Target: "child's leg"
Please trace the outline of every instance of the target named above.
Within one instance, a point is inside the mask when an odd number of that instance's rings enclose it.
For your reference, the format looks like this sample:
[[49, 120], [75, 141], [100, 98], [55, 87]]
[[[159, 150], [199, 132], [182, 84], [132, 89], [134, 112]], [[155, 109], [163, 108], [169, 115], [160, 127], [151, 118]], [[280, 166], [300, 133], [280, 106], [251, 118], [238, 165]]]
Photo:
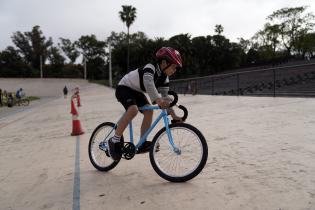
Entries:
[[150, 128], [152, 121], [153, 114], [153, 110], [145, 110], [144, 112], [143, 110], [143, 115], [144, 115], [141, 127], [141, 137], [143, 136], [146, 131]]
[[120, 121], [116, 130], [115, 133], [116, 136], [122, 136], [124, 131], [128, 125], [131, 120], [137, 115], [138, 111], [138, 109], [136, 105], [132, 105], [130, 106], [129, 106], [125, 114]]
[[111, 157], [115, 160], [118, 160], [121, 156], [121, 149], [122, 145], [120, 143], [120, 139], [125, 129], [128, 125], [131, 120], [137, 115], [138, 109], [136, 105], [133, 105], [129, 106], [126, 112], [118, 124], [115, 134], [108, 142], [109, 148], [109, 153]]
[[[150, 128], [152, 121], [153, 114], [153, 110], [145, 110], [144, 112], [143, 110], [143, 115], [144, 115], [141, 127], [141, 137], [143, 137], [143, 136], [148, 129]], [[138, 153], [144, 153], [149, 151], [150, 150], [151, 142], [146, 140], [139, 148], [137, 152]]]

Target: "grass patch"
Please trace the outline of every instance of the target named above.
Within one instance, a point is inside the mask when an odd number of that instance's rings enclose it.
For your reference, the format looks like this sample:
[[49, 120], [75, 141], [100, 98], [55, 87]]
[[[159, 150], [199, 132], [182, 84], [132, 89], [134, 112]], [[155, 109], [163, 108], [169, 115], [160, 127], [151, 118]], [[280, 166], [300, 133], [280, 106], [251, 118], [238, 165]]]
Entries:
[[33, 96], [27, 96], [26, 98], [30, 100], [30, 101], [39, 100], [40, 98], [41, 97]]
[[[39, 100], [40, 98], [41, 97], [33, 96], [26, 96], [26, 99], [29, 99], [31, 101]], [[7, 106], [7, 98], [3, 97], [2, 100], [3, 98], [2, 103], [3, 107], [6, 106]], [[14, 104], [16, 103], [16, 99], [17, 100], [15, 96], [14, 97]]]

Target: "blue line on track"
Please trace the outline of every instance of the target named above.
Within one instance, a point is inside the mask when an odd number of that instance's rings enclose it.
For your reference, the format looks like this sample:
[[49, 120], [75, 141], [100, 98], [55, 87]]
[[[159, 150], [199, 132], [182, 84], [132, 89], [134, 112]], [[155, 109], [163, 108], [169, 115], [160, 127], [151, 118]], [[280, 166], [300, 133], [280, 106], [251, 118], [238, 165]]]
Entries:
[[77, 136], [76, 143], [76, 147], [75, 164], [75, 170], [74, 179], [73, 196], [73, 210], [80, 210], [80, 138], [81, 137]]

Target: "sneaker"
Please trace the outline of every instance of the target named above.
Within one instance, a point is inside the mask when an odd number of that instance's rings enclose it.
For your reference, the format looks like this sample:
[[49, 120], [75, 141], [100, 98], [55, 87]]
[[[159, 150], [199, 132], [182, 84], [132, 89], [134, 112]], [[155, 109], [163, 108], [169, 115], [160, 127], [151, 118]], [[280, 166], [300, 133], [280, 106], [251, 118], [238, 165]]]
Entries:
[[107, 148], [108, 148], [106, 141], [102, 141], [99, 145], [99, 149], [100, 149], [105, 152], [106, 156], [109, 157], [110, 157], [109, 153]]
[[138, 154], [145, 153], [150, 151], [151, 145], [152, 142], [150, 141], [146, 141], [138, 148], [137, 153]]
[[120, 159], [121, 157], [121, 143], [119, 142], [114, 142], [113, 143], [112, 138], [108, 140], [108, 149], [109, 153], [113, 160], [115, 160], [115, 161]]

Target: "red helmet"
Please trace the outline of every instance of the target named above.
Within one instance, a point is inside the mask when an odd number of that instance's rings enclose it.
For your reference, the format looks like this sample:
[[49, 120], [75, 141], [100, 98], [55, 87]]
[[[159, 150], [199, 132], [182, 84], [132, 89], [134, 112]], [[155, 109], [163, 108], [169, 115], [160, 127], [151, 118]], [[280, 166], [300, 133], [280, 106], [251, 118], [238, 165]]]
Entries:
[[169, 62], [169, 63], [178, 65], [179, 68], [182, 68], [182, 59], [180, 53], [176, 50], [170, 47], [162, 47], [156, 52], [156, 56], [157, 60], [162, 60], [164, 59]]

